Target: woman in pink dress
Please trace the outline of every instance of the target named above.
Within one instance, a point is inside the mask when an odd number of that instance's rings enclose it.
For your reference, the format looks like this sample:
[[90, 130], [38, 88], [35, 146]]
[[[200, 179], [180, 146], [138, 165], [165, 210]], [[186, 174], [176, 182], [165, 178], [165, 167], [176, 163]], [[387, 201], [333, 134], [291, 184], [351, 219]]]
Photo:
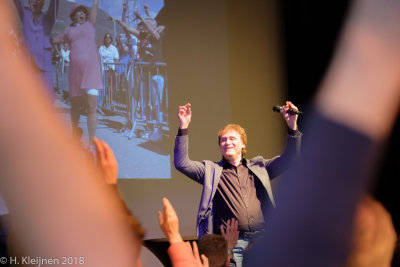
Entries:
[[93, 0], [93, 5], [90, 12], [86, 6], [80, 5], [75, 6], [71, 11], [70, 16], [72, 23], [63, 33], [53, 39], [54, 43], [67, 42], [70, 46], [69, 88], [69, 92], [71, 103], [71, 122], [74, 136], [80, 136], [81, 130], [78, 126], [80, 115], [80, 108], [82, 103], [87, 104], [87, 125], [89, 137], [89, 149], [94, 151], [94, 146], [93, 139], [95, 136], [97, 122], [96, 105], [97, 97], [102, 86], [100, 59], [95, 41], [95, 24], [98, 6], [98, 0]]

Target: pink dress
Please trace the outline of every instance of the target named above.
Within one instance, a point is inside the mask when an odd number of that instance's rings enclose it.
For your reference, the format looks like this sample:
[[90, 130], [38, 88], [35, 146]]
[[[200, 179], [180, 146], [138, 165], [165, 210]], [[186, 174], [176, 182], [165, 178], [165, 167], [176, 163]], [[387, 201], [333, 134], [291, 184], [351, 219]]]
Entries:
[[102, 83], [100, 59], [95, 41], [95, 28], [92, 22], [88, 21], [76, 27], [69, 27], [60, 35], [58, 37], [65, 42], [69, 43], [70, 47], [69, 85], [69, 93], [70, 97], [83, 95], [85, 89], [102, 89], [103, 87]]

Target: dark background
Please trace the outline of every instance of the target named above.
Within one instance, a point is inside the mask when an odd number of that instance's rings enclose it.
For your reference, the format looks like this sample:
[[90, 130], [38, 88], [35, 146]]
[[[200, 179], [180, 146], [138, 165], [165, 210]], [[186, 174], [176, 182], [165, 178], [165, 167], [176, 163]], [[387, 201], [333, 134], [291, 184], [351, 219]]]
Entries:
[[[285, 60], [289, 99], [301, 107], [307, 107], [309, 102], [319, 85], [331, 59], [335, 46], [343, 25], [350, 6], [349, 1], [329, 1], [307, 0], [306, 1], [284, 0], [281, 7], [283, 22], [283, 36], [285, 47]], [[400, 176], [399, 167], [399, 158], [395, 156], [400, 147], [400, 121], [398, 116], [397, 121], [387, 146], [387, 153], [384, 157], [382, 164], [371, 190], [374, 196], [378, 198], [391, 213], [397, 232], [400, 233], [400, 210], [399, 212], [400, 195], [395, 185]], [[299, 125], [305, 125], [301, 121]]]

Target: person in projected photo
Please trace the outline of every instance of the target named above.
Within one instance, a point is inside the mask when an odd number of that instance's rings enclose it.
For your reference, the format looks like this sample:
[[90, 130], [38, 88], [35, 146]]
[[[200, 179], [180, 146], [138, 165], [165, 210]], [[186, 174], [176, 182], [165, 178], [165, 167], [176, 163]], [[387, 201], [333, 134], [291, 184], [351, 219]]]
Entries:
[[[149, 16], [149, 8], [146, 4], [144, 8], [147, 15], [144, 19], [136, 10], [134, 14], [139, 21], [136, 29], [131, 27], [124, 21], [116, 19], [116, 22], [122, 26], [125, 31], [135, 36], [139, 40], [137, 48], [138, 60], [144, 62], [152, 64], [163, 61], [162, 50], [162, 41], [165, 31], [165, 26], [161, 25], [157, 25], [157, 21], [153, 18]], [[148, 138], [152, 141], [162, 141], [162, 135], [161, 126], [163, 122], [163, 109], [164, 77], [157, 72], [159, 71], [154, 72], [151, 65], [149, 69], [145, 69], [145, 75], [141, 75], [141, 86], [143, 89], [143, 95], [140, 96], [143, 100], [144, 104], [143, 111], [146, 121], [154, 120], [157, 122]], [[134, 93], [134, 98], [139, 99], [139, 91]], [[153, 127], [151, 123], [148, 127]], [[150, 75], [150, 80], [148, 77]]]
[[[119, 58], [119, 54], [118, 50], [113, 44], [113, 38], [111, 34], [109, 33], [105, 33], [103, 41], [103, 45], [101, 45], [99, 49], [99, 53], [101, 57], [102, 63], [118, 63]], [[112, 65], [103, 65], [103, 70], [111, 70], [109, 69], [115, 70], [115, 65], [110, 64]]]
[[104, 85], [107, 90], [112, 90], [112, 91], [116, 90], [117, 84], [116, 65], [119, 61], [119, 53], [117, 48], [113, 44], [113, 36], [109, 33], [105, 33], [103, 41], [103, 45], [100, 46], [99, 51], [100, 56], [102, 64], [102, 68], [104, 79], [105, 77]]
[[29, 7], [26, 7], [23, 0], [13, 0], [22, 23], [23, 38], [23, 42], [29, 53], [29, 59], [39, 78], [44, 82], [47, 93], [51, 100], [53, 101], [55, 97], [54, 92], [54, 87], [52, 67], [52, 46], [50, 39], [51, 30], [55, 22], [58, 11], [59, 0], [51, 0], [47, 12], [42, 12], [45, 2], [44, 0], [29, 0]]
[[86, 103], [87, 109], [87, 126], [89, 138], [89, 145], [88, 149], [95, 154], [95, 149], [93, 139], [95, 137], [97, 122], [96, 103], [99, 90], [103, 88], [101, 74], [100, 59], [95, 40], [95, 27], [98, 5], [98, 0], [93, 0], [93, 5], [90, 11], [86, 6], [80, 5], [75, 5], [69, 15], [73, 23], [61, 34], [53, 38], [53, 43], [67, 42], [70, 47], [70, 54], [69, 77], [68, 81], [69, 87], [69, 94], [71, 102], [71, 123], [74, 137], [80, 138], [82, 131], [78, 126], [81, 112], [81, 105]]
[[[120, 61], [126, 63], [127, 65], [131, 63], [130, 61], [133, 60], [137, 60], [138, 58], [137, 49], [137, 45], [138, 41], [137, 37], [125, 30], [124, 29], [124, 33], [117, 35], [116, 40], [116, 46], [118, 50], [120, 57]], [[128, 0], [125, 0], [122, 6], [122, 10], [121, 21], [127, 23], [127, 19], [128, 9], [129, 5]], [[109, 15], [109, 19], [114, 20], [114, 18], [110, 16]]]
[[298, 110], [295, 105], [287, 101], [282, 113], [288, 127], [287, 145], [284, 153], [271, 159], [265, 159], [260, 156], [250, 159], [245, 158], [247, 147], [247, 136], [245, 130], [237, 124], [229, 124], [218, 131], [218, 142], [222, 158], [219, 162], [207, 161], [200, 162], [190, 160], [188, 154], [189, 139], [188, 134], [188, 128], [192, 118], [191, 103], [179, 107], [178, 114], [180, 125], [175, 141], [174, 158], [175, 168], [193, 180], [203, 185], [203, 190], [197, 217], [197, 234], [200, 239], [204, 234], [212, 233], [220, 234], [220, 225], [226, 226], [228, 220], [232, 218], [239, 221], [239, 238], [237, 244], [233, 250], [233, 259], [237, 266], [242, 266], [242, 260], [244, 252], [249, 243], [257, 236], [262, 235], [265, 218], [264, 209], [270, 206], [274, 207], [275, 203], [271, 187], [270, 180], [280, 175], [287, 169], [288, 165], [298, 157], [299, 153], [302, 134], [298, 129], [297, 122], [298, 115], [292, 115], [288, 113], [289, 109]]

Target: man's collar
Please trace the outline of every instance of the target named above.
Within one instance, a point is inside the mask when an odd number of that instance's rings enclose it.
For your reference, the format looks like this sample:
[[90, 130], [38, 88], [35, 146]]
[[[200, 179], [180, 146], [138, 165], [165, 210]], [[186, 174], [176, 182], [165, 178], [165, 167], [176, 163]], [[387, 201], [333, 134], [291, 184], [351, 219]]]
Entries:
[[[222, 160], [221, 160], [223, 168], [234, 167], [236, 166], [233, 165], [227, 160], [223, 157], [222, 156]], [[247, 167], [247, 164], [248, 162], [246, 158], [242, 158], [241, 160], [241, 164]]]

